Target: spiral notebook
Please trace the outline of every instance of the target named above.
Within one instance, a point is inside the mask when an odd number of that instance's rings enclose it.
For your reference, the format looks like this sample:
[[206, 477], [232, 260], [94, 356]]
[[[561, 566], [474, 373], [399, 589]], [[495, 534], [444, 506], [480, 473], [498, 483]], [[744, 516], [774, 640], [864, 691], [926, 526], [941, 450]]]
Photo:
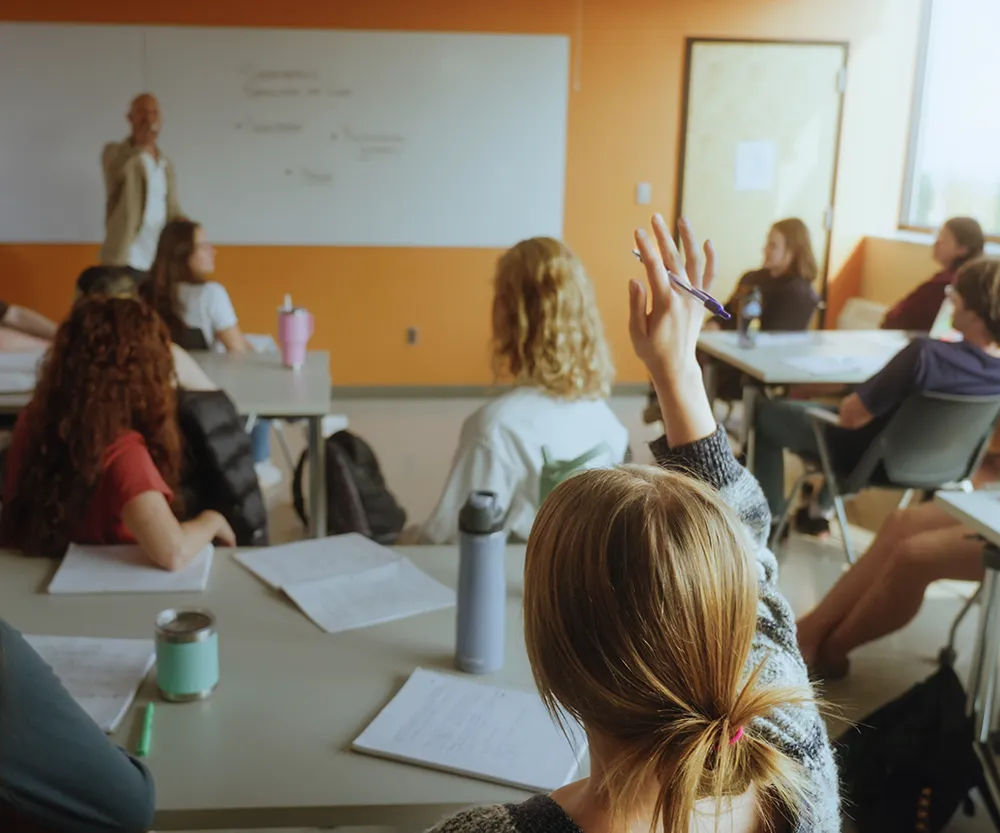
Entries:
[[417, 668], [396, 695], [351, 745], [355, 751], [542, 793], [550, 792], [574, 780], [587, 749], [585, 734], [580, 726], [567, 717], [566, 734], [556, 725], [537, 693], [496, 687], [457, 676]]

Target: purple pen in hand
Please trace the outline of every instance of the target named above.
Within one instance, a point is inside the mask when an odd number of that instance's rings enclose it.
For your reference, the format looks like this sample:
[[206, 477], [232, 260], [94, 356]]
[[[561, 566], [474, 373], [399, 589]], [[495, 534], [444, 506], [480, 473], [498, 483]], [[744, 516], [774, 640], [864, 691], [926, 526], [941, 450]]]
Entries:
[[[673, 286], [691, 295], [701, 302], [706, 309], [716, 316], [724, 320], [729, 320], [731, 316], [720, 302], [707, 293], [692, 286], [670, 270], [666, 270]], [[641, 254], [637, 249], [633, 249], [633, 255], [642, 262], [642, 258]]]

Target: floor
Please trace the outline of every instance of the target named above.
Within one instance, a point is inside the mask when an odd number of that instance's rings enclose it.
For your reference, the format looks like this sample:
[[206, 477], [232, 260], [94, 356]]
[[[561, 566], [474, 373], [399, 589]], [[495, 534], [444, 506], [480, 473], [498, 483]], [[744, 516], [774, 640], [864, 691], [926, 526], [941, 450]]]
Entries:
[[[408, 511], [410, 522], [419, 523], [432, 509], [446, 477], [462, 420], [482, 402], [474, 399], [354, 399], [336, 403], [334, 410], [349, 417], [350, 429], [364, 437], [375, 448], [390, 488]], [[831, 707], [830, 736], [838, 736], [847, 726], [933, 672], [938, 651], [946, 639], [949, 624], [975, 586], [954, 582], [933, 586], [917, 619], [907, 629], [852, 654], [852, 675], [821, 692]], [[843, 552], [836, 538], [820, 540], [793, 535], [779, 553], [782, 565], [781, 585], [797, 613], [806, 612], [819, 600], [844, 568]], [[656, 429], [641, 424], [642, 397], [613, 398], [611, 406], [629, 430], [636, 463], [651, 460], [645, 443], [654, 438]], [[894, 497], [869, 495], [851, 507], [852, 533], [860, 553], [884, 514], [892, 508]], [[300, 538], [302, 530], [291, 506], [288, 480], [268, 492], [273, 538], [278, 542]], [[967, 673], [975, 616], [971, 616], [960, 631], [958, 669], [963, 678]], [[982, 811], [974, 819], [956, 818], [947, 829], [953, 833], [971, 833], [993, 829]], [[294, 453], [303, 447], [304, 428], [291, 424], [286, 431]], [[277, 443], [273, 445], [275, 462], [283, 467]]]

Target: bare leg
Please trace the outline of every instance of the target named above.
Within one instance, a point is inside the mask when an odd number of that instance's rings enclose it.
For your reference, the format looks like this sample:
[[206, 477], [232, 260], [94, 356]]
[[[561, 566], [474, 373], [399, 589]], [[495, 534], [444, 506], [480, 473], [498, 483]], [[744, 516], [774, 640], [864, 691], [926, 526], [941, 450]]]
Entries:
[[959, 526], [954, 518], [932, 503], [926, 503], [910, 508], [896, 511], [886, 519], [868, 550], [839, 580], [815, 609], [798, 622], [798, 639], [801, 652], [807, 663], [814, 663], [822, 643], [847, 618], [886, 569], [890, 553], [904, 540], [911, 536], [939, 529]]
[[820, 649], [822, 663], [833, 667], [842, 666], [851, 650], [900, 629], [912, 619], [920, 609], [927, 586], [933, 581], [944, 578], [973, 581], [982, 580], [984, 572], [982, 560], [983, 542], [971, 537], [968, 529], [960, 525], [923, 533], [906, 538], [890, 553], [887, 568], [876, 580], [844, 620], [823, 643]]

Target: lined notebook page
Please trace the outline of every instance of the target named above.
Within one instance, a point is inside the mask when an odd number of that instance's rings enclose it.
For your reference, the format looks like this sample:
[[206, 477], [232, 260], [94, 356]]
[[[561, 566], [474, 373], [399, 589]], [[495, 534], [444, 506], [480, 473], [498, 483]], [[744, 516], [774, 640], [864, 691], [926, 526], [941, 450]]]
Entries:
[[183, 571], [171, 572], [153, 565], [137, 546], [80, 546], [75, 544], [70, 546], [47, 590], [51, 594], [154, 593], [198, 592], [206, 590], [213, 560], [214, 546], [208, 545]]
[[308, 540], [286, 545], [236, 553], [236, 560], [274, 589], [283, 589], [292, 585], [354, 573], [399, 561], [402, 557], [388, 548], [384, 547], [357, 533]]
[[132, 703], [141, 684], [156, 659], [153, 640], [133, 639], [112, 639], [25, 635], [25, 639], [53, 670], [69, 693], [90, 717], [107, 733], [115, 732]]
[[446, 608], [456, 605], [456, 592], [422, 572], [409, 559], [403, 558], [392, 563], [359, 572], [285, 586], [284, 591], [315, 624], [328, 633], [335, 633], [369, 626]]
[[551, 718], [537, 693], [498, 688], [455, 676], [416, 669], [399, 692], [352, 744], [356, 751], [474, 777], [537, 792], [550, 792], [572, 781], [587, 748], [583, 729], [569, 720], [570, 742]]

